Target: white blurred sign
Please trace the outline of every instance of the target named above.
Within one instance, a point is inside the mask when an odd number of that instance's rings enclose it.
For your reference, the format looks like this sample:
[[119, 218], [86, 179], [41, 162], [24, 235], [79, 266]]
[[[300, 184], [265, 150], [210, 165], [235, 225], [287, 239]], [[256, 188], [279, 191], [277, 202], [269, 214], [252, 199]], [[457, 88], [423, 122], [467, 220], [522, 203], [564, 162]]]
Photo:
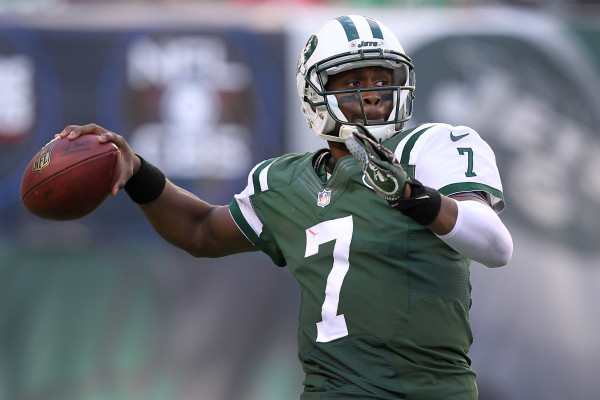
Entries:
[[230, 179], [244, 176], [251, 167], [250, 133], [246, 127], [240, 124], [223, 122], [222, 117], [226, 94], [236, 94], [247, 89], [251, 83], [251, 73], [246, 65], [228, 61], [226, 46], [220, 39], [201, 36], [176, 36], [164, 39], [145, 37], [134, 42], [128, 50], [127, 65], [128, 85], [134, 90], [144, 93], [147, 99], [157, 102], [158, 121], [143, 123], [135, 129], [130, 140], [133, 148], [162, 169], [170, 178], [205, 179]]
[[34, 69], [32, 61], [27, 57], [23, 55], [0, 55], [0, 139], [8, 140], [21, 138], [27, 135], [35, 123], [36, 114], [35, 110], [36, 106], [36, 101], [34, 81]]

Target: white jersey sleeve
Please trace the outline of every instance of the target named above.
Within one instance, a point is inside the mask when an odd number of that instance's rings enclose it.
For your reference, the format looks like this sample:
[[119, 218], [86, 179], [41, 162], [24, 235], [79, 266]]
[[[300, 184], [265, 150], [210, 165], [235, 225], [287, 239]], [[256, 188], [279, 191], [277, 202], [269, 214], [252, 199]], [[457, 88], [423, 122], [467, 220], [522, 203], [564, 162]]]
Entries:
[[254, 194], [268, 189], [268, 184], [267, 177], [269, 168], [276, 159], [275, 158], [263, 161], [256, 165], [250, 172], [248, 176], [248, 183], [244, 190], [240, 193], [235, 195], [230, 207], [230, 212], [235, 222], [247, 238], [256, 245], [262, 232], [263, 228], [263, 224], [253, 208], [250, 198]]
[[505, 207], [501, 181], [494, 154], [491, 148], [480, 136], [475, 130], [465, 126], [454, 126], [438, 123], [421, 125], [416, 128], [400, 141], [395, 150], [395, 154], [402, 164], [412, 168], [412, 175], [424, 185], [432, 188], [447, 196], [467, 192], [483, 192], [493, 209], [499, 214]]

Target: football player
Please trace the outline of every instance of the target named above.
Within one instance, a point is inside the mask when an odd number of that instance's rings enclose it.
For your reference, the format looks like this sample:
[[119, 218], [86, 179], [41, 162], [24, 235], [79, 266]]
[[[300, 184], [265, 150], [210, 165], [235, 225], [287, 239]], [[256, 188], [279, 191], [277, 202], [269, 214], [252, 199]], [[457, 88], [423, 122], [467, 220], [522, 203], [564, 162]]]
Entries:
[[469, 273], [470, 259], [494, 268], [507, 264], [512, 256], [512, 238], [498, 216], [505, 204], [494, 153], [477, 132], [467, 127], [430, 123], [403, 130], [404, 123], [411, 117], [415, 79], [413, 64], [394, 34], [380, 22], [368, 17], [351, 15], [335, 18], [310, 37], [300, 56], [297, 69], [297, 87], [303, 115], [314, 132], [329, 144], [326, 148], [306, 154], [289, 154], [258, 163], [249, 173], [247, 186], [226, 206], [211, 205], [170, 182], [161, 171], [133, 153], [123, 137], [93, 124], [67, 127], [60, 135], [72, 138], [85, 134], [97, 134], [102, 142], [114, 142], [121, 150], [119, 179], [112, 190], [114, 195], [122, 187], [139, 206], [157, 232], [169, 242], [199, 257], [216, 257], [242, 252], [262, 250], [279, 266], [287, 266], [300, 284], [303, 299], [299, 313], [299, 357], [306, 375], [302, 400], [349, 399], [477, 399], [477, 388], [468, 353], [472, 340], [468, 314], [471, 302]]

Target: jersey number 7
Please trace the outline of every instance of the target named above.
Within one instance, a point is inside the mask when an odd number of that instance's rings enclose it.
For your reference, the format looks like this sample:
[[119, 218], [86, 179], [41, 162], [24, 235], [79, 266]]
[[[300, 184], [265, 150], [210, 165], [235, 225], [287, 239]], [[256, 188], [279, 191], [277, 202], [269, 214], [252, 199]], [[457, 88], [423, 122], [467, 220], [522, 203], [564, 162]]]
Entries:
[[306, 230], [306, 245], [305, 258], [318, 253], [320, 245], [334, 240], [333, 261], [333, 266], [328, 276], [325, 291], [325, 299], [321, 309], [322, 321], [317, 323], [317, 342], [328, 342], [348, 335], [347, 325], [343, 314], [337, 315], [340, 294], [343, 281], [349, 269], [349, 253], [353, 230], [353, 220], [351, 216], [324, 221]]

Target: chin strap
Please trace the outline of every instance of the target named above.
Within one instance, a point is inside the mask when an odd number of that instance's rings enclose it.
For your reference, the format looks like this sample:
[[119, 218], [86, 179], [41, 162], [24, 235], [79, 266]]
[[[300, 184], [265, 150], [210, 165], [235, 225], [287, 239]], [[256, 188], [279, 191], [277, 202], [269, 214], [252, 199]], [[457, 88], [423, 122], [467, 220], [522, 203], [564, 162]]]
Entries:
[[351, 136], [353, 132], [357, 130], [356, 126], [350, 125], [342, 125], [339, 130], [339, 138], [344, 142]]
[[363, 132], [366, 130], [368, 133], [370, 138], [380, 143], [388, 139], [398, 132], [393, 124], [370, 126], [368, 128], [361, 124], [353, 125], [347, 125], [345, 124], [340, 127], [339, 132], [339, 137], [341, 142], [345, 142], [352, 134], [358, 130]]

